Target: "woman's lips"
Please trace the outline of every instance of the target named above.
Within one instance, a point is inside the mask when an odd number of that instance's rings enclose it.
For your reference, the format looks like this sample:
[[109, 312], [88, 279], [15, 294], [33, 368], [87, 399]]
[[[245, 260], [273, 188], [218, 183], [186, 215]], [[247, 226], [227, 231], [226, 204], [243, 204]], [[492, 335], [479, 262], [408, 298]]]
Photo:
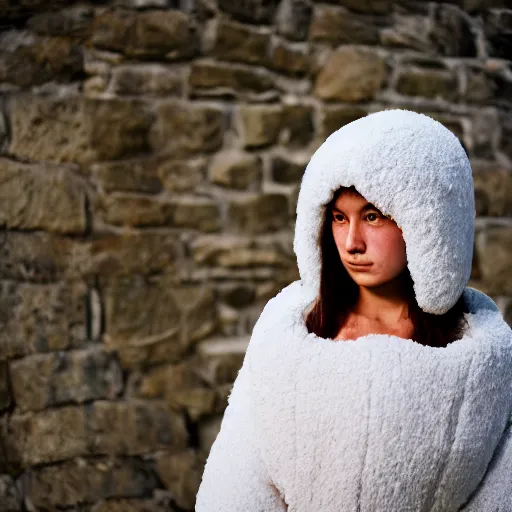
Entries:
[[366, 264], [356, 263], [346, 262], [349, 266], [355, 269], [362, 270], [367, 269], [373, 264], [371, 263], [364, 263]]

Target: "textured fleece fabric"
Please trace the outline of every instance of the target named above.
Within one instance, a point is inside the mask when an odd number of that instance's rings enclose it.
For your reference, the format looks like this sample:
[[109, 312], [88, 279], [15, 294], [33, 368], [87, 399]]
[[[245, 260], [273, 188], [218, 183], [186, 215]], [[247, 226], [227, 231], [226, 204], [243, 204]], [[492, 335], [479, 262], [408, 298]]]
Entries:
[[[349, 147], [343, 137], [330, 137], [315, 154], [306, 171], [299, 196], [295, 245], [301, 277], [268, 302], [255, 326], [244, 361], [231, 392], [221, 428], [208, 456], [196, 502], [197, 512], [512, 512], [512, 430], [508, 423], [512, 412], [512, 332], [493, 301], [486, 295], [467, 286], [472, 248], [474, 215], [473, 186], [466, 158], [446, 155], [459, 152], [451, 134], [428, 117], [410, 112], [394, 110], [376, 113], [355, 122], [362, 128], [342, 128], [351, 142]], [[418, 304], [427, 312], [445, 312], [462, 294], [470, 312], [465, 315], [468, 325], [462, 338], [443, 348], [428, 347], [393, 335], [374, 334], [340, 342], [322, 338], [308, 332], [303, 317], [317, 294], [320, 264], [318, 246], [323, 208], [339, 185], [352, 185], [385, 213], [391, 215], [403, 229], [409, 266], [416, 259], [412, 272]], [[398, 133], [421, 151], [410, 131], [422, 134], [425, 147], [434, 139], [430, 154], [417, 161], [415, 153], [407, 153]], [[400, 145], [402, 157], [426, 164], [421, 168], [397, 162], [394, 144]], [[380, 165], [368, 139], [374, 139], [383, 160], [393, 158], [394, 165]], [[327, 156], [344, 148], [344, 166]], [[461, 184], [444, 182], [445, 172]], [[429, 174], [426, 181], [410, 175], [419, 173]], [[366, 174], [370, 163], [376, 168], [374, 175]], [[438, 167], [425, 165], [436, 160], [443, 162]], [[353, 139], [355, 132], [362, 138], [359, 146]], [[447, 223], [454, 230], [450, 237], [445, 231]], [[380, 188], [366, 182], [377, 178]], [[395, 188], [390, 187], [382, 175], [393, 181]], [[384, 132], [392, 143], [384, 144]], [[402, 178], [393, 177], [392, 167]]]

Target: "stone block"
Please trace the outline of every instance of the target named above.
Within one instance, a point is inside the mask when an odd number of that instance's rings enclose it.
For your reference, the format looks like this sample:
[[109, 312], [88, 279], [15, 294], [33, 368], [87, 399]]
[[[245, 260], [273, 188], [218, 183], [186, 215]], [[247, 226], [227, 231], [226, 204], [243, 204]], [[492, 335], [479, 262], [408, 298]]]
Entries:
[[478, 108], [480, 109], [469, 117], [470, 123], [468, 142], [468, 149], [471, 156], [494, 161], [496, 148], [496, 128], [499, 124], [499, 113], [497, 109], [493, 107], [485, 108]]
[[103, 191], [108, 192], [118, 191], [127, 192], [139, 192], [151, 194], [157, 194], [162, 191], [163, 187], [161, 182], [156, 173], [154, 159], [138, 159], [136, 160], [127, 160], [121, 161], [96, 163], [91, 166], [91, 177], [100, 184]]
[[487, 9], [483, 17], [483, 24], [484, 32], [487, 42], [487, 50], [490, 57], [500, 58], [509, 60], [512, 53], [512, 11], [509, 3], [506, 9]]
[[455, 5], [443, 4], [436, 4], [433, 10], [433, 18], [432, 27], [429, 36], [434, 48], [441, 55], [449, 57], [462, 57], [473, 58], [478, 57], [475, 39], [475, 31], [472, 20], [469, 17], [462, 9]]
[[91, 40], [92, 44], [99, 48], [121, 52], [129, 57], [144, 58], [162, 58], [172, 60], [188, 58], [196, 54], [199, 48], [198, 34], [194, 26], [190, 21], [186, 14], [177, 10], [168, 9], [164, 10], [151, 10], [140, 12], [119, 9], [106, 11], [95, 18]]
[[0, 279], [6, 280], [25, 281], [36, 283], [47, 283], [65, 279], [74, 280], [81, 275], [82, 264], [88, 259], [88, 244], [81, 241], [40, 231], [34, 232], [4, 231], [0, 245]]
[[336, 3], [340, 4], [345, 7], [356, 12], [364, 13], [369, 14], [387, 14], [392, 11], [394, 2], [391, 0], [337, 0]]
[[27, 31], [9, 30], [0, 34], [0, 46], [3, 50], [0, 54], [0, 82], [21, 87], [37, 86], [49, 82], [67, 82], [73, 80], [83, 72], [84, 64], [83, 53], [80, 47], [67, 38], [61, 37], [39, 37]]
[[188, 436], [184, 420], [181, 416], [170, 411], [168, 407], [159, 402], [144, 402], [140, 401], [116, 402], [99, 401], [94, 403], [88, 413], [87, 422], [89, 451], [94, 454], [117, 455], [139, 455], [166, 449], [182, 449], [187, 446]]
[[293, 253], [288, 255], [278, 243], [266, 242], [239, 235], [226, 235], [204, 235], [196, 238], [190, 245], [191, 256], [196, 264], [203, 266], [224, 267], [230, 269], [242, 267], [270, 266], [285, 267], [294, 263]]
[[268, 66], [273, 69], [284, 74], [295, 76], [304, 76], [309, 70], [310, 65], [309, 60], [309, 53], [307, 48], [303, 46], [299, 46], [286, 42], [285, 40], [274, 38], [269, 46], [268, 53]]
[[98, 275], [102, 281], [107, 282], [111, 277], [120, 276], [127, 276], [133, 274], [151, 274], [164, 272], [172, 276], [180, 259], [180, 247], [179, 242], [173, 233], [147, 232], [141, 231], [107, 235], [97, 238], [90, 243], [89, 254], [85, 275]]
[[202, 158], [191, 160], [173, 160], [164, 158], [158, 164], [154, 165], [155, 171], [162, 182], [165, 189], [172, 193], [193, 192], [206, 178], [206, 161]]
[[168, 101], [160, 104], [157, 109], [157, 118], [151, 133], [151, 143], [154, 150], [174, 154], [188, 155], [198, 153], [217, 151], [222, 145], [224, 132], [224, 114], [221, 108], [204, 105], [189, 105], [175, 101]]
[[260, 183], [262, 178], [263, 171], [261, 158], [255, 155], [245, 153], [235, 150], [226, 150], [215, 155], [210, 165], [210, 179], [215, 184], [223, 186], [242, 190], [248, 188], [254, 183]]
[[7, 458], [11, 464], [16, 464], [23, 468], [42, 463], [48, 463], [67, 459], [86, 454], [88, 450], [88, 436], [85, 411], [82, 407], [70, 406], [36, 413], [14, 414], [9, 419], [6, 437]]
[[311, 0], [284, 0], [280, 2], [275, 18], [275, 22], [277, 33], [291, 40], [300, 41], [307, 38], [308, 30], [310, 25], [313, 8]]
[[479, 166], [473, 164], [473, 172], [477, 215], [484, 216], [512, 217], [512, 173], [511, 171], [497, 165]]
[[432, 99], [441, 98], [450, 101], [455, 101], [458, 97], [458, 84], [457, 77], [448, 71], [444, 71], [424, 69], [415, 69], [411, 68], [400, 73], [397, 80], [396, 89], [398, 93], [408, 96], [417, 96]]
[[194, 365], [195, 370], [201, 379], [214, 389], [224, 385], [232, 385], [235, 380], [242, 365], [249, 342], [249, 337], [220, 338], [211, 338], [200, 343], [197, 347], [197, 359]]
[[28, 19], [27, 23], [27, 27], [38, 34], [54, 36], [86, 37], [94, 14], [92, 7], [83, 5], [77, 5], [58, 10], [50, 10], [38, 13]]
[[31, 410], [36, 411], [49, 407], [72, 403], [81, 403], [92, 400], [103, 399], [115, 399], [121, 392], [123, 388], [123, 378], [120, 366], [114, 354], [105, 352], [101, 349], [96, 348], [85, 350], [32, 355], [10, 362], [10, 368], [11, 380], [14, 398], [19, 411]]
[[431, 34], [426, 16], [418, 15], [405, 15], [396, 13], [393, 17], [393, 22], [392, 26], [383, 28], [380, 32], [380, 41], [383, 45], [395, 47], [408, 48], [426, 53], [432, 53], [432, 45]]
[[283, 108], [282, 135], [281, 136], [282, 142], [288, 146], [302, 148], [310, 143], [314, 136], [314, 111], [313, 106], [301, 104], [285, 104]]
[[512, 267], [510, 264], [510, 256], [512, 253], [512, 228], [508, 226], [500, 227], [488, 227], [482, 235], [477, 238], [476, 249], [481, 275], [481, 279], [485, 286], [488, 294], [499, 295], [512, 296]]
[[[9, 407], [12, 402], [11, 389], [9, 378], [9, 371], [7, 362], [1, 360], [0, 365], [0, 411], [5, 409]], [[2, 496], [1, 492], [0, 496]]]
[[158, 500], [148, 499], [111, 499], [107, 500], [103, 500], [91, 507], [90, 512], [169, 512], [169, 504], [161, 504]]
[[145, 497], [158, 485], [157, 476], [147, 463], [139, 459], [133, 458], [116, 459], [99, 457], [94, 459], [78, 458], [49, 466], [44, 466], [37, 468], [32, 468], [23, 475], [22, 480], [25, 495], [34, 506], [43, 509], [58, 507], [74, 507], [87, 502], [91, 503], [99, 500], [118, 497], [129, 498]]
[[232, 15], [236, 19], [256, 24], [269, 23], [271, 22], [276, 11], [278, 0], [245, 0], [241, 2], [236, 0], [219, 0], [218, 4], [221, 10]]
[[322, 4], [315, 4], [309, 34], [309, 39], [313, 41], [325, 42], [333, 45], [348, 44], [358, 44], [373, 45], [379, 43], [379, 34], [378, 27], [372, 24], [372, 20], [365, 18], [360, 15], [353, 13], [342, 7]]
[[176, 453], [162, 452], [155, 457], [157, 470], [160, 478], [164, 484], [166, 489], [171, 491], [177, 505], [183, 509], [188, 510], [193, 510], [201, 481], [205, 462], [203, 457], [200, 457], [196, 451], [192, 449]]
[[271, 166], [272, 180], [278, 183], [283, 184], [299, 183], [301, 180], [307, 164], [297, 163], [289, 159], [284, 158], [280, 156], [276, 156], [272, 159]]
[[386, 60], [377, 53], [366, 49], [351, 47], [342, 47], [332, 53], [316, 78], [314, 94], [322, 100], [335, 100], [349, 102], [357, 102], [372, 99], [385, 83], [387, 72]]
[[252, 64], [264, 64], [270, 39], [270, 35], [268, 31], [255, 28], [228, 20], [221, 17], [215, 25], [214, 24], [211, 46], [208, 53], [222, 60]]
[[239, 114], [243, 132], [243, 140], [245, 148], [254, 148], [268, 146], [276, 143], [278, 139], [282, 125], [283, 117], [283, 108], [279, 105], [245, 105], [239, 107]]
[[328, 105], [323, 108], [321, 119], [321, 133], [323, 138], [325, 138], [348, 123], [352, 122], [365, 116], [369, 113], [365, 109], [357, 106], [346, 106]]
[[110, 86], [110, 90], [116, 94], [121, 95], [167, 96], [180, 96], [183, 91], [183, 79], [181, 71], [158, 64], [137, 64], [135, 65], [123, 65], [113, 68]]
[[215, 296], [212, 288], [204, 285], [184, 285], [172, 287], [169, 291], [178, 307], [181, 313], [182, 323], [182, 342], [188, 346], [206, 337], [215, 330], [217, 323]]
[[0, 158], [0, 223], [9, 228], [26, 229], [42, 229], [59, 233], [72, 234], [83, 233], [87, 226], [86, 212], [87, 186], [83, 179], [74, 174], [72, 168], [47, 164], [26, 164], [16, 161]]
[[43, 285], [9, 282], [5, 281], [0, 284], [0, 309], [3, 313], [0, 317], [0, 360], [6, 359], [36, 352], [56, 351], [82, 346], [87, 342], [85, 305], [86, 305], [87, 290], [85, 284], [78, 282], [71, 282]]
[[104, 291], [105, 315], [105, 342], [107, 346], [118, 351], [123, 366], [131, 367], [135, 365], [176, 360], [180, 358], [186, 348], [182, 334], [181, 312], [163, 281], [153, 283], [138, 275], [133, 275], [113, 279], [107, 284]]
[[10, 475], [0, 475], [0, 503], [3, 512], [19, 512], [22, 508], [22, 502], [20, 494], [17, 488], [13, 479]]
[[466, 68], [466, 75], [465, 88], [461, 95], [462, 99], [470, 103], [485, 103], [489, 101], [499, 93], [499, 85], [498, 80], [484, 69], [475, 66]]
[[191, 93], [195, 96], [205, 95], [234, 96], [238, 94], [250, 94], [255, 95], [267, 93], [274, 91], [274, 82], [270, 74], [260, 69], [255, 69], [238, 65], [228, 65], [215, 62], [197, 62], [192, 64], [189, 79], [189, 85], [191, 88]]
[[99, 160], [112, 160], [142, 152], [148, 149], [148, 132], [152, 122], [152, 115], [142, 103], [131, 100], [108, 99], [104, 100], [72, 96], [64, 98], [56, 97], [46, 97], [20, 94], [11, 98], [8, 109], [11, 123], [11, 139], [8, 152], [23, 158], [56, 162], [76, 162], [83, 165]]
[[242, 198], [230, 201], [228, 213], [230, 219], [233, 225], [241, 232], [257, 234], [281, 229], [287, 227], [289, 220], [288, 201], [285, 195], [271, 193], [273, 194], [252, 194]]

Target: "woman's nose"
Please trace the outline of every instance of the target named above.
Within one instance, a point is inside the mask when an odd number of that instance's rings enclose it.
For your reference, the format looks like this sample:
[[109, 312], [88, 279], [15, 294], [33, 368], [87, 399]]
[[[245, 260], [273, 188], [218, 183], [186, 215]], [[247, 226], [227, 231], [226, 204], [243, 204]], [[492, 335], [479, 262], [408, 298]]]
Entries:
[[366, 246], [363, 235], [361, 232], [360, 227], [358, 222], [350, 222], [347, 237], [345, 243], [345, 247], [346, 251], [350, 253], [359, 252], [365, 252]]

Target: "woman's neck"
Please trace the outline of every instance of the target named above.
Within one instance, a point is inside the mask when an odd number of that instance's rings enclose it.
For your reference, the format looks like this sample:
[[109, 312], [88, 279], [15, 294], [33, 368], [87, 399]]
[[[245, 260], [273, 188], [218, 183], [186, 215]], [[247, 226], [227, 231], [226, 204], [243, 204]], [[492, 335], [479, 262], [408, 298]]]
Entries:
[[352, 310], [353, 314], [362, 316], [373, 322], [391, 325], [401, 322], [408, 318], [408, 301], [403, 281], [399, 277], [378, 287], [367, 288], [360, 285], [358, 299]]

